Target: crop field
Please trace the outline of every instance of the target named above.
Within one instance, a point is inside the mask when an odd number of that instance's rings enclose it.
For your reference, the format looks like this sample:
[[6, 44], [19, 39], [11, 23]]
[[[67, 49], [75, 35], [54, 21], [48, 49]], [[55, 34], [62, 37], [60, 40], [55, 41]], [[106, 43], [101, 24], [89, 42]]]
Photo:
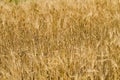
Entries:
[[0, 0], [0, 80], [120, 80], [120, 0]]

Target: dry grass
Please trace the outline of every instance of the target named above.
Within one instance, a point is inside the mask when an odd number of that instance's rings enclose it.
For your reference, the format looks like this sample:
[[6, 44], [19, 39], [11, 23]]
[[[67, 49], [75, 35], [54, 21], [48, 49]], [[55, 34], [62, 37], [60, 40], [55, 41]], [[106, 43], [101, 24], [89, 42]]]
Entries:
[[59, 0], [41, 0], [39, 1], [31, 1], [20, 3], [17, 5], [10, 3], [0, 2], [0, 80], [120, 80], [120, 2], [117, 0]]

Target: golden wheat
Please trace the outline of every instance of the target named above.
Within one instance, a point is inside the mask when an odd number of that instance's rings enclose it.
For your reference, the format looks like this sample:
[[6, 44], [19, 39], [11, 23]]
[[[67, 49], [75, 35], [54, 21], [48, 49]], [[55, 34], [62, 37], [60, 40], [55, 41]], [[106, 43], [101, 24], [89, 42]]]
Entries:
[[120, 80], [120, 4], [119, 0], [50, 0], [40, 0], [38, 1], [29, 1], [21, 3], [17, 5], [10, 3], [6, 3], [2, 1], [0, 3], [0, 80]]

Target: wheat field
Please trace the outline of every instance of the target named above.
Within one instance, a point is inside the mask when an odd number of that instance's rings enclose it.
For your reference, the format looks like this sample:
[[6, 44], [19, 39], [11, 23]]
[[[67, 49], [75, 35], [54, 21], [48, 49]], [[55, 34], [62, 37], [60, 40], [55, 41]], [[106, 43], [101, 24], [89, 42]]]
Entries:
[[[0, 3], [0, 80], [120, 80], [120, 0], [36, 0], [32, 1], [14, 0], [9, 1], [5, 0], [1, 0]], [[16, 5], [15, 1], [18, 1]]]

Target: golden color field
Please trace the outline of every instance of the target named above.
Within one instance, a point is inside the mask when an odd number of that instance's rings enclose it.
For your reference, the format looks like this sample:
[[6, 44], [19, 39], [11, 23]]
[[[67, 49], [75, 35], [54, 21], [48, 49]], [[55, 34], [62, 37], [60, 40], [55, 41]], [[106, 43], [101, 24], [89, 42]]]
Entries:
[[17, 0], [12, 0], [12, 2], [5, 0], [1, 0], [0, 3], [0, 80], [120, 80], [120, 0], [44, 0], [24, 1], [20, 1], [16, 4], [13, 2]]

